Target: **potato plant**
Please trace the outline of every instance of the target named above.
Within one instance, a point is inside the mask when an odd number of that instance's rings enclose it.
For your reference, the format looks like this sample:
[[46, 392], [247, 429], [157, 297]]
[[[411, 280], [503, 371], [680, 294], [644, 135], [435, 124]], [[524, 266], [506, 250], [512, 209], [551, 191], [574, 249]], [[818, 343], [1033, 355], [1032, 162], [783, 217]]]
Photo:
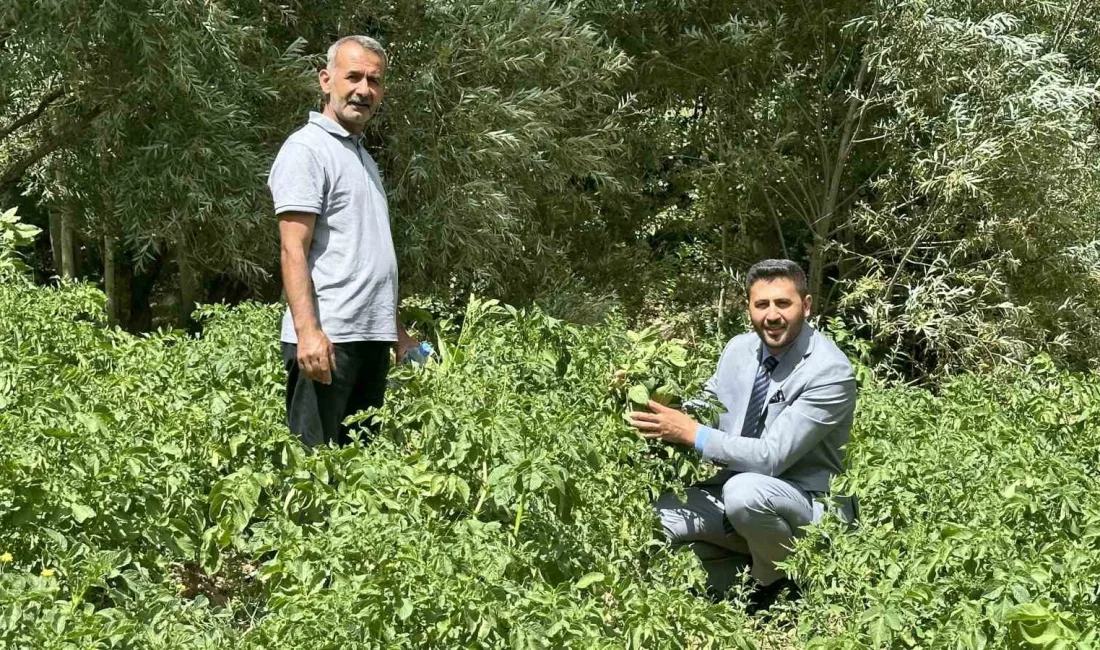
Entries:
[[1026, 368], [952, 380], [937, 395], [908, 388], [867, 388], [861, 395], [849, 473], [839, 484], [862, 497], [862, 522], [851, 531], [830, 520], [807, 531], [788, 567], [805, 586], [805, 599], [752, 619], [737, 600], [715, 603], [700, 597], [703, 575], [690, 552], [673, 552], [662, 542], [649, 504], [661, 490], [681, 488], [710, 470], [694, 453], [639, 439], [622, 419], [643, 391], [680, 403], [693, 397], [713, 368], [718, 346], [695, 351], [646, 331], [632, 333], [616, 320], [585, 328], [488, 300], [471, 299], [464, 316], [438, 324], [438, 360], [393, 369], [388, 405], [374, 413], [381, 431], [371, 443], [306, 454], [284, 426], [282, 373], [275, 339], [278, 306], [204, 307], [202, 336], [165, 331], [139, 339], [104, 326], [104, 295], [88, 285], [32, 286], [6, 251], [0, 262], [0, 644], [4, 648], [675, 648], [1088, 647], [1095, 646], [1100, 577], [1100, 499], [1098, 491], [1100, 384], [1095, 377], [1066, 374], [1040, 358]]
[[814, 648], [911, 647], [1003, 647], [1090, 648], [1100, 643], [1100, 569], [1100, 378], [1059, 372], [1048, 358], [1039, 357], [1023, 368], [1002, 370], [986, 376], [963, 376], [946, 383], [937, 397], [920, 390], [869, 391], [862, 393], [850, 456], [851, 469], [838, 485], [860, 494], [862, 521], [854, 532], [843, 532], [835, 521], [813, 531], [792, 561], [793, 571], [810, 585], [799, 623]]

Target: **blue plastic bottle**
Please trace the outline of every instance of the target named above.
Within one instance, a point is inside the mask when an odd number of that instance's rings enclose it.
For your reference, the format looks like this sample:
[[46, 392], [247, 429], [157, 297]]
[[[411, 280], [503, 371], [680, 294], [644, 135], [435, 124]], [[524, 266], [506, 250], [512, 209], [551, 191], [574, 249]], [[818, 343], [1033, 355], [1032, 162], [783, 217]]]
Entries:
[[406, 351], [404, 363], [415, 363], [418, 365], [424, 365], [434, 351], [433, 347], [430, 343], [425, 341], [420, 343], [417, 347]]

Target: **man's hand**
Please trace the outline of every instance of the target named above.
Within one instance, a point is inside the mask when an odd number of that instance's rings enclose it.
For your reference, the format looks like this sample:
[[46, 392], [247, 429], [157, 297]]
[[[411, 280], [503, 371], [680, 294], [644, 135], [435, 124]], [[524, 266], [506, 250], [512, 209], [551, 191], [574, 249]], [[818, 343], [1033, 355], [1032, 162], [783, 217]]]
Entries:
[[399, 365], [404, 362], [406, 353], [410, 350], [419, 346], [419, 342], [408, 334], [404, 326], [399, 323], [397, 329], [397, 333], [398, 339], [395, 345], [396, 360]]
[[653, 413], [637, 412], [630, 413], [631, 425], [638, 429], [644, 437], [652, 439], [659, 439], [666, 442], [683, 444], [693, 446], [695, 442], [697, 432], [700, 425], [694, 419], [680, 411], [664, 406], [650, 399], [648, 405]]
[[325, 384], [332, 384], [332, 372], [336, 370], [336, 363], [333, 345], [320, 328], [311, 328], [298, 333], [297, 356], [299, 367], [309, 379]]

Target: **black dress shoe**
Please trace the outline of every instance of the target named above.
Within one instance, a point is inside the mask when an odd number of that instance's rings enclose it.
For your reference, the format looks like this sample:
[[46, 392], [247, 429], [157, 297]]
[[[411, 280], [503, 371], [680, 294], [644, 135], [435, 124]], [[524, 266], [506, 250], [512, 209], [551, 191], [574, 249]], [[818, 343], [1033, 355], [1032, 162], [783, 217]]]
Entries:
[[796, 600], [801, 597], [801, 593], [797, 585], [792, 581], [784, 577], [768, 585], [758, 585], [749, 596], [749, 602], [746, 607], [746, 612], [751, 616], [760, 611], [769, 609], [782, 594], [786, 591], [788, 600]]

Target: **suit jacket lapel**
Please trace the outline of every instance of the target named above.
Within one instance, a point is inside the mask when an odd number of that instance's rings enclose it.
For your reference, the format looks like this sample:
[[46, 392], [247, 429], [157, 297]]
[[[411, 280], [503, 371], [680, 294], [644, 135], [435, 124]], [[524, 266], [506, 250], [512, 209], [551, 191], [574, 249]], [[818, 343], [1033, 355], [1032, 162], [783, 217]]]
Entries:
[[730, 411], [736, 418], [733, 428], [738, 436], [743, 428], [746, 412], [759, 365], [761, 343], [758, 337], [751, 347], [751, 354], [747, 355], [736, 371], [736, 386], [742, 388], [734, 394], [732, 407]]

